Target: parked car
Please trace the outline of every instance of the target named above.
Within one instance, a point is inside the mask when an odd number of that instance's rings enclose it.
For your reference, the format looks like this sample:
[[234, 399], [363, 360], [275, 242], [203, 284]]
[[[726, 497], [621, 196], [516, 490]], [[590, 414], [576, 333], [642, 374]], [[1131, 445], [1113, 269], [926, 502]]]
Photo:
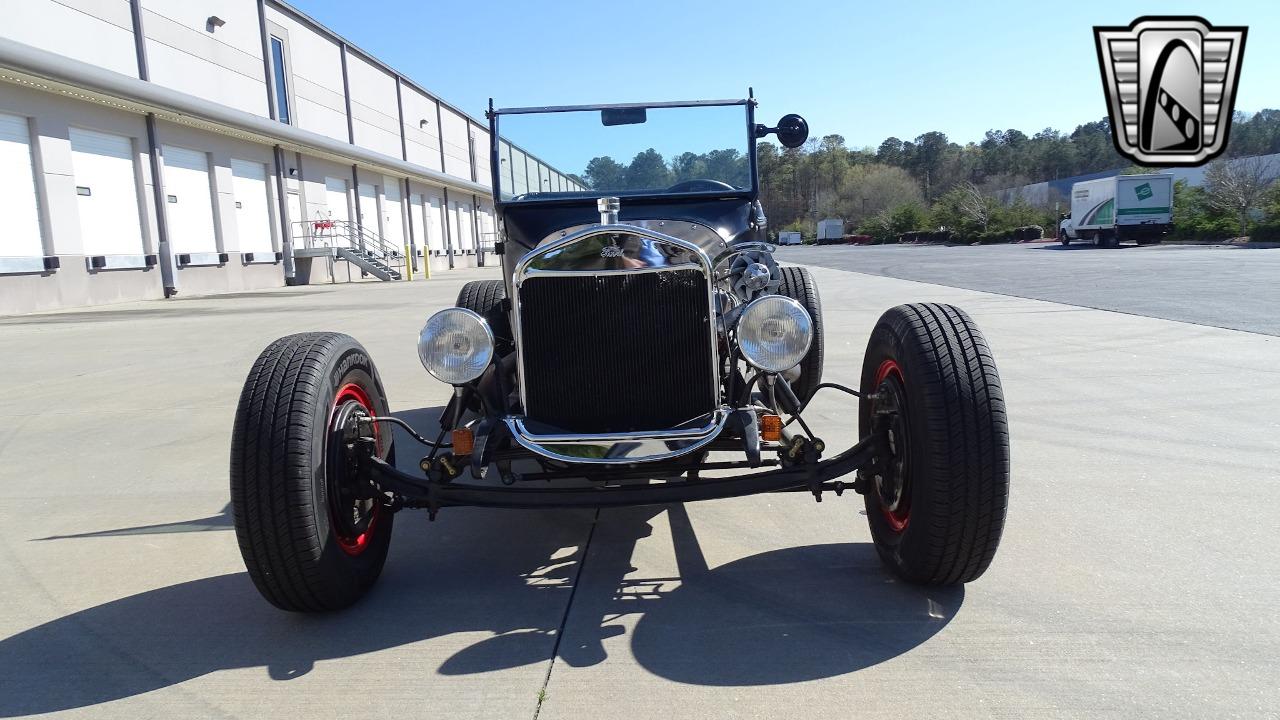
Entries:
[[[988, 346], [974, 321], [958, 307], [931, 302], [888, 309], [871, 331], [859, 377], [824, 382], [824, 319], [815, 278], [803, 267], [780, 267], [770, 254], [754, 156], [757, 140], [773, 133], [786, 148], [800, 147], [809, 133], [805, 120], [787, 114], [772, 128], [755, 122], [755, 99], [489, 110], [492, 183], [500, 225], [501, 278], [466, 283], [453, 306], [429, 315], [416, 346], [425, 371], [450, 387], [451, 399], [435, 423], [412, 425], [390, 414], [389, 398], [373, 360], [355, 338], [330, 331], [285, 336], [268, 346], [252, 366], [240, 397], [232, 435], [230, 481], [237, 538], [249, 575], [266, 600], [289, 611], [321, 611], [352, 605], [374, 584], [386, 559], [397, 514], [411, 508], [425, 509], [429, 517], [463, 506], [518, 509], [650, 505], [789, 491], [819, 499], [860, 494], [877, 552], [890, 570], [911, 583], [950, 584], [972, 581], [986, 571], [1001, 538], [1009, 483], [1008, 431], [1000, 380]], [[699, 138], [718, 128], [724, 145], [737, 145], [745, 162], [714, 177], [687, 178], [663, 187], [615, 187], [529, 192], [508, 187], [500, 159], [507, 133], [536, 149], [538, 137], [589, 137], [594, 155], [621, 155], [648, 122], [668, 146], [673, 128], [697, 127]], [[837, 451], [806, 420], [808, 402], [823, 389], [850, 395], [844, 412], [859, 419], [857, 442]], [[409, 463], [411, 450], [392, 438], [397, 425], [425, 449]], [[607, 146], [619, 125], [629, 126], [628, 146]]]

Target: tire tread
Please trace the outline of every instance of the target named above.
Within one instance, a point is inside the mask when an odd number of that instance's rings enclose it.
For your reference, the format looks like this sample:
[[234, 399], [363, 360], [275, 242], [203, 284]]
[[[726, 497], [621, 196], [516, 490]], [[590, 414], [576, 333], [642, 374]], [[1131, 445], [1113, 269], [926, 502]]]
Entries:
[[791, 386], [797, 397], [802, 403], [807, 402], [812, 396], [821, 382], [824, 360], [824, 328], [821, 303], [816, 284], [807, 268], [791, 266], [780, 268], [781, 280], [778, 290], [779, 294], [797, 300], [810, 314], [813, 324], [813, 340], [809, 351], [800, 363], [801, 375]]

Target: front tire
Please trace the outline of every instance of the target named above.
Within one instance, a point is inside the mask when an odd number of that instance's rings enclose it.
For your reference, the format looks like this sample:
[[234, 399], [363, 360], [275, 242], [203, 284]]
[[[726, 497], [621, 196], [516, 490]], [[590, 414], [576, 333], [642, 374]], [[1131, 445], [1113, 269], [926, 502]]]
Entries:
[[915, 583], [945, 585], [969, 582], [982, 575], [994, 557], [1004, 527], [1010, 476], [1008, 429], [1000, 380], [987, 343], [971, 317], [954, 306], [930, 303], [898, 306], [883, 314], [869, 338], [861, 379], [860, 426], [862, 438], [880, 429], [890, 434], [889, 458], [878, 458], [877, 468], [861, 471], [866, 489], [864, 499], [873, 542], [883, 562], [900, 577]]
[[[363, 497], [341, 450], [341, 431], [361, 415], [388, 415], [387, 401], [375, 367], [362, 346], [351, 337], [336, 333], [306, 333], [280, 338], [263, 351], [249, 372], [238, 404], [232, 437], [230, 479], [236, 537], [251, 580], [266, 599], [283, 610], [308, 612], [343, 609], [361, 598], [377, 580], [387, 556], [394, 516], [378, 500]], [[392, 456], [391, 433], [375, 425], [378, 453], [384, 459]]]

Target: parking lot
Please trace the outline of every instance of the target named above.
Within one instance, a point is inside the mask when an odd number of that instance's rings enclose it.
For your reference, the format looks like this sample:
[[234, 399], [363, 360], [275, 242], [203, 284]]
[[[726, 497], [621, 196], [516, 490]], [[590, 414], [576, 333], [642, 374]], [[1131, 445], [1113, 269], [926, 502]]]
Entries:
[[[444, 510], [433, 524], [421, 512], [400, 515], [383, 579], [365, 601], [343, 613], [310, 617], [284, 614], [261, 600], [244, 571], [228, 515], [227, 467], [230, 428], [241, 381], [261, 347], [282, 334], [325, 328], [352, 333], [368, 347], [400, 417], [432, 415], [449, 396], [419, 365], [413, 342], [425, 316], [452, 301], [465, 280], [498, 276], [495, 270], [467, 270], [428, 282], [317, 286], [0, 319], [0, 351], [9, 378], [0, 414], [0, 717], [59, 712], [64, 717], [836, 718], [973, 717], [1273, 717], [1279, 704], [1276, 547], [1280, 547], [1280, 282], [1280, 250], [1154, 248], [1107, 250], [1028, 247], [787, 248], [780, 259], [811, 264], [825, 303], [828, 380], [856, 384], [868, 332], [884, 308], [917, 300], [953, 302], [969, 310], [987, 334], [1003, 377], [1012, 433], [1013, 487], [1004, 543], [986, 576], [959, 590], [898, 584], [879, 567], [857, 496], [770, 495], [669, 507], [595, 511]], [[809, 422], [833, 449], [856, 439], [855, 408], [840, 395], [820, 395]], [[416, 462], [402, 436], [401, 464]]]
[[1076, 243], [1066, 247], [1052, 242], [981, 246], [895, 245], [861, 247], [841, 246], [780, 247], [779, 258], [795, 262], [1081, 306], [1280, 336], [1280, 316], [1273, 309], [1280, 306], [1280, 251], [1243, 246], [1127, 245], [1114, 249]]

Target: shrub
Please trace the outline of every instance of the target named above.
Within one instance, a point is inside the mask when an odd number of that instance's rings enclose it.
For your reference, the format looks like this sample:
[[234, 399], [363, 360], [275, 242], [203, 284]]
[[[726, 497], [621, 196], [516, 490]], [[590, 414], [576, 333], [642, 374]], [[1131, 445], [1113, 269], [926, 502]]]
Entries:
[[976, 241], [983, 245], [1005, 243], [1009, 242], [1012, 238], [1012, 232], [1007, 230], [990, 230], [986, 232], [980, 233], [976, 236]]
[[1280, 241], [1280, 221], [1271, 221], [1259, 225], [1251, 231], [1249, 238], [1250, 242], [1276, 242]]

